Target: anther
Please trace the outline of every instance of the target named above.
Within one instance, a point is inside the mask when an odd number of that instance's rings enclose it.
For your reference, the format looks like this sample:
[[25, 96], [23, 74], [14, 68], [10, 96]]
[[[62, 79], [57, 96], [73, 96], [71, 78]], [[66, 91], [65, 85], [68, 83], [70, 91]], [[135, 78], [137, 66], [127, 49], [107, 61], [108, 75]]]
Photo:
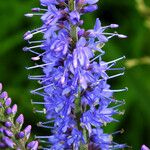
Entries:
[[43, 110], [39, 110], [33, 109], [33, 112], [36, 113], [46, 114], [46, 109], [44, 108]]

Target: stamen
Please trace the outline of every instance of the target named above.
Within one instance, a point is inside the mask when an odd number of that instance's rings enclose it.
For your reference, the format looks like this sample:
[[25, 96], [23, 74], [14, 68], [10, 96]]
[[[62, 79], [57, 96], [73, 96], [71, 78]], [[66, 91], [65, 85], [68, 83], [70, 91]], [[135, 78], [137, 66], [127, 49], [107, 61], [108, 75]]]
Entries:
[[46, 40], [34, 41], [30, 41], [28, 40], [29, 45], [30, 44], [41, 43], [45, 41]]
[[24, 40], [28, 40], [32, 38], [33, 36], [34, 35], [38, 33], [41, 33], [47, 30], [46, 28], [40, 28], [42, 27], [35, 29], [31, 31], [27, 31], [24, 35]]
[[116, 62], [113, 63], [107, 67], [107, 69], [111, 68], [111, 67], [116, 65]]
[[127, 36], [122, 34], [121, 34], [116, 35], [120, 38], [127, 38]]
[[32, 33], [34, 35], [38, 33], [40, 33], [47, 30], [45, 27], [44, 29], [42, 29]]
[[44, 55], [46, 52], [45, 50], [45, 52], [40, 54], [37, 56], [30, 58], [35, 61], [40, 59], [40, 57]]
[[27, 52], [25, 51], [28, 51], [34, 54], [39, 55], [41, 54], [39, 53], [29, 49], [26, 47], [25, 48], [24, 46], [23, 51]]
[[36, 12], [45, 11], [49, 11], [47, 9], [37, 8], [32, 8], [32, 12]]
[[34, 93], [37, 91], [42, 90], [53, 85], [54, 84], [51, 84], [44, 86], [31, 91], [29, 92]]
[[102, 97], [111, 101], [111, 102], [118, 103], [125, 104], [125, 100], [118, 100], [108, 97], [104, 96]]
[[36, 113], [46, 114], [46, 109], [44, 108], [43, 110], [39, 110], [33, 109], [33, 112]]
[[36, 76], [32, 76], [28, 75], [28, 79], [33, 80], [41, 80], [46, 76], [42, 75]]
[[41, 16], [45, 13], [28, 13], [23, 16], [27, 17], [40, 16]]
[[124, 89], [112, 90], [105, 90], [105, 89], [102, 91], [109, 92], [117, 92], [128, 91], [128, 88], [126, 86]]
[[34, 57], [31, 57], [31, 60], [36, 61], [40, 60], [40, 57], [38, 56]]
[[45, 45], [35, 45], [37, 46], [25, 47], [23, 49], [24, 51], [28, 51], [32, 49], [40, 48], [44, 46]]
[[108, 77], [108, 79], [110, 79], [120, 76], [124, 75], [124, 71], [123, 73], [121, 73]]
[[44, 80], [38, 82], [40, 83], [40, 84], [45, 82], [51, 79], [51, 77]]
[[46, 139], [51, 138], [51, 136], [35, 136], [36, 139]]
[[43, 125], [39, 123], [41, 122], [37, 123], [37, 126], [40, 127], [44, 128], [53, 129], [54, 127]]
[[37, 68], [41, 68], [48, 65], [53, 64], [51, 63], [46, 63], [48, 64], [43, 64], [34, 66], [28, 67], [24, 67], [28, 70]]
[[123, 68], [111, 68], [107, 70], [115, 70], [124, 71], [125, 69], [125, 67], [121, 67]]
[[[40, 144], [41, 143], [49, 144], [49, 142], [44, 140], [39, 140]], [[45, 149], [44, 148], [44, 150], [45, 150]]]
[[121, 103], [115, 106], [111, 107], [113, 109], [117, 108], [125, 104], [125, 101], [122, 102], [124, 103]]
[[48, 94], [45, 93], [35, 92], [31, 94], [34, 94], [44, 97]]
[[47, 102], [36, 102], [32, 100], [31, 99], [31, 104], [43, 105], [47, 104], [46, 105], [51, 103]]
[[114, 135], [119, 133], [123, 134], [124, 133], [124, 129], [122, 129], [120, 130], [112, 133], [112, 135]]
[[94, 61], [101, 56], [101, 54], [98, 55], [94, 58], [91, 60], [89, 61], [92, 62]]
[[117, 24], [110, 24], [109, 27], [112, 28], [118, 28], [120, 26]]
[[38, 122], [43, 125], [46, 124], [53, 123], [55, 121], [53, 120], [49, 121], [43, 122]]
[[117, 59], [107, 62], [101, 65], [103, 65], [110, 64], [121, 60], [127, 58], [124, 56], [122, 57], [121, 57]]

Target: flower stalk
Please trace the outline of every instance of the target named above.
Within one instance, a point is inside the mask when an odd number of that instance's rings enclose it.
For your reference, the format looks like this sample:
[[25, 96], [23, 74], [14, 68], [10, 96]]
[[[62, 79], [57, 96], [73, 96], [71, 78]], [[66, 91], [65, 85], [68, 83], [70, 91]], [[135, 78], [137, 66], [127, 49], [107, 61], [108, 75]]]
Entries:
[[[123, 75], [122, 68], [116, 68], [115, 66], [117, 62], [125, 58], [124, 56], [108, 62], [101, 60], [104, 53], [103, 47], [112, 37], [125, 38], [127, 37], [116, 32], [112, 33], [108, 33], [105, 31], [109, 28], [113, 29], [119, 26], [116, 24], [111, 24], [107, 26], [102, 26], [100, 21], [97, 17], [95, 24], [94, 29], [84, 30], [82, 24], [83, 26], [84, 21], [80, 19], [82, 15], [93, 12], [98, 8], [97, 5], [98, 0], [53, 0], [49, 1], [45, 0], [40, 0], [41, 4], [41, 8], [32, 8], [33, 13], [24, 15], [30, 17], [39, 14], [43, 23], [41, 27], [25, 33], [24, 38], [31, 46], [23, 48], [24, 51], [28, 51], [33, 53], [32, 60], [36, 62], [40, 60], [44, 63], [40, 64], [36, 63], [36, 65], [26, 68], [29, 70], [41, 68], [43, 75], [29, 76], [29, 79], [33, 80], [37, 80], [41, 87], [38, 88], [31, 91], [32, 94], [36, 94], [43, 97], [44, 101], [43, 102], [39, 101], [33, 102], [33, 104], [44, 104], [44, 111], [36, 110], [37, 112], [46, 114], [47, 123], [40, 124], [41, 127], [50, 128], [52, 134], [49, 136], [36, 136], [40, 139], [49, 139], [44, 142], [48, 144], [44, 149], [57, 150], [63, 150], [67, 149], [76, 150], [97, 150], [120, 149], [127, 146], [124, 144], [118, 144], [114, 142], [112, 136], [115, 134], [108, 133], [104, 133], [103, 127], [109, 123], [118, 121], [112, 117], [116, 114], [122, 114], [119, 109], [120, 106], [124, 105], [124, 101], [114, 99], [113, 94], [117, 92], [122, 92], [127, 90], [127, 88], [117, 89], [112, 89], [107, 80], [109, 80]], [[36, 41], [32, 40], [36, 34], [41, 34], [43, 34], [43, 38]], [[108, 71], [113, 71], [114, 75], [109, 75]], [[115, 71], [122, 71], [116, 75]]]
[[15, 103], [11, 108], [11, 98], [9, 98], [7, 92], [2, 92], [2, 85], [0, 82], [0, 149], [8, 149], [27, 150], [37, 150], [38, 146], [38, 141], [34, 141], [28, 142], [30, 136], [31, 130], [31, 125], [29, 125], [24, 129], [22, 131], [22, 126], [24, 122], [24, 118], [23, 114], [20, 114], [17, 118], [16, 116], [17, 110], [17, 106]]

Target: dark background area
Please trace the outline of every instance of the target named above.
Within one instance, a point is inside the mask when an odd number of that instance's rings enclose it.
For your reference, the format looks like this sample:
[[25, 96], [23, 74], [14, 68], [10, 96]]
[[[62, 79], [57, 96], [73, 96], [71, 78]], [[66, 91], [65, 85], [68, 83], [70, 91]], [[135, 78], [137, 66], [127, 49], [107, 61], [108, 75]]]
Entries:
[[[95, 22], [96, 17], [99, 17], [103, 25], [107, 25], [112, 23], [116, 23], [120, 25], [120, 28], [116, 30], [120, 33], [128, 35], [128, 39], [119, 39], [115, 38], [107, 43], [104, 48], [106, 52], [103, 60], [109, 61], [124, 55], [128, 58], [120, 64], [126, 67], [125, 75], [114, 80], [111, 80], [112, 88], [117, 88], [128, 87], [130, 91], [121, 94], [117, 94], [116, 98], [126, 100], [126, 105], [121, 109], [125, 109], [125, 115], [119, 117], [120, 121], [119, 123], [112, 123], [105, 129], [109, 132], [114, 132], [123, 128], [125, 131], [123, 134], [115, 136], [117, 142], [126, 143], [134, 148], [132, 150], [138, 150], [143, 143], [150, 147], [150, 44], [149, 40], [150, 36], [150, 24], [147, 23], [150, 16], [150, 1], [144, 1], [148, 11], [139, 11], [135, 0], [127, 0], [123, 1], [113, 0], [100, 0], [99, 5], [99, 10], [92, 14], [89, 14], [84, 17], [85, 23], [85, 28], [92, 28]], [[27, 44], [23, 40], [22, 36], [27, 30], [31, 30], [41, 25], [40, 19], [37, 17], [28, 19], [24, 17], [24, 13], [30, 12], [31, 7], [38, 7], [39, 5], [38, 1], [24, 0], [11, 0], [3, 1], [1, 0], [0, 7], [0, 82], [2, 82], [5, 90], [7, 90], [14, 103], [18, 104], [20, 112], [24, 113], [25, 117], [25, 124], [32, 124], [34, 133], [40, 135], [47, 134], [48, 130], [44, 130], [36, 127], [36, 122], [43, 120], [44, 116], [32, 113], [34, 106], [31, 105], [30, 101], [36, 97], [30, 94], [30, 90], [40, 86], [35, 81], [30, 81], [26, 78], [30, 72], [26, 71], [24, 66], [30, 66], [33, 64], [30, 58], [31, 54], [22, 52], [22, 48]], [[139, 7], [143, 7], [141, 3]]]

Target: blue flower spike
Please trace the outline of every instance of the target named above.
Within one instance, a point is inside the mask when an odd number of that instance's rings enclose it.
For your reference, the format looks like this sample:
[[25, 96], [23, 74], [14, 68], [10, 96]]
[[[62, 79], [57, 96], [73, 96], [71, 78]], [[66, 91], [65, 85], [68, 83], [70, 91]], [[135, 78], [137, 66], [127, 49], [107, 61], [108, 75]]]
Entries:
[[[93, 29], [84, 30], [83, 26], [84, 22], [81, 18], [82, 15], [93, 12], [98, 8], [97, 4], [98, 0], [40, 0], [41, 6], [40, 8], [33, 8], [31, 13], [25, 14], [26, 17], [40, 16], [42, 22], [42, 26], [27, 32], [24, 35], [24, 39], [28, 42], [29, 46], [22, 48], [26, 52], [31, 52], [33, 56], [31, 58], [36, 64], [25, 68], [28, 70], [40, 69], [43, 73], [39, 75], [29, 75], [28, 78], [32, 80], [37, 80], [40, 85], [37, 89], [31, 90], [31, 93], [43, 97], [44, 101], [32, 100], [32, 104], [43, 105], [44, 109], [42, 110], [35, 110], [35, 112], [46, 114], [47, 121], [38, 123], [38, 126], [50, 129], [51, 131], [47, 136], [35, 136], [41, 141], [48, 144], [42, 149], [55, 150], [108, 150], [121, 149], [127, 147], [126, 144], [119, 144], [113, 141], [113, 136], [118, 133], [122, 133], [123, 132], [105, 133], [103, 128], [108, 124], [114, 122], [118, 122], [113, 115], [122, 114], [124, 113], [118, 109], [126, 102], [119, 100], [117, 100], [113, 97], [114, 93], [127, 91], [127, 87], [120, 89], [114, 89], [108, 84], [108, 80], [124, 75], [124, 68], [120, 68], [114, 67], [117, 63], [125, 58], [125, 56], [120, 57], [108, 62], [101, 59], [105, 53], [103, 46], [110, 40], [115, 37], [120, 38], [125, 38], [128, 36], [114, 32], [110, 33], [105, 31], [108, 29], [114, 29], [120, 26], [117, 24], [111, 24], [107, 26], [102, 26], [100, 19], [97, 18]], [[115, 72], [114, 74], [109, 76], [109, 71]], [[37, 34], [41, 34], [43, 38], [38, 38]], [[29, 145], [37, 145], [34, 142]]]

